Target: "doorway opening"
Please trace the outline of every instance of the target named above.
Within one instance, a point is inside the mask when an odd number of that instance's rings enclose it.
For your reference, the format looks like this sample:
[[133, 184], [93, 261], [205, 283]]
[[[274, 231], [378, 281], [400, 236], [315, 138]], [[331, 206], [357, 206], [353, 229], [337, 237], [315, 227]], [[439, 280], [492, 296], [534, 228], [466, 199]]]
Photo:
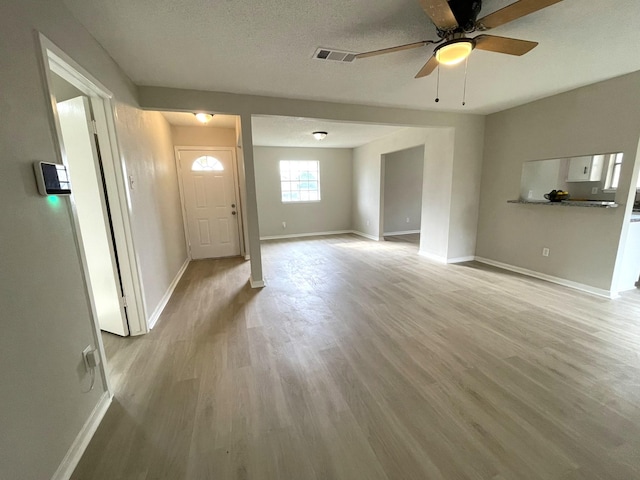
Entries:
[[74, 232], [85, 281], [87, 298], [91, 308], [95, 345], [102, 359], [100, 367], [105, 389], [111, 391], [108, 379], [101, 330], [122, 336], [143, 334], [148, 331], [134, 247], [128, 208], [130, 203], [125, 182], [124, 166], [121, 162], [116, 135], [112, 95], [105, 87], [44, 36], [39, 34], [43, 79], [51, 101], [51, 119], [54, 141], [58, 146], [58, 163], [64, 164], [69, 171], [72, 192], [70, 199]]
[[382, 210], [381, 208], [383, 237], [387, 241], [400, 242], [414, 244], [418, 250], [420, 243], [420, 237], [422, 206], [423, 172], [425, 150], [423, 145], [390, 153], [383, 155], [382, 162]]
[[160, 111], [170, 128], [177, 174], [177, 181], [180, 198], [186, 247], [189, 260], [240, 256], [249, 261], [248, 245], [245, 176], [241, 136], [241, 121], [238, 115], [212, 112], [206, 113], [171, 111]]

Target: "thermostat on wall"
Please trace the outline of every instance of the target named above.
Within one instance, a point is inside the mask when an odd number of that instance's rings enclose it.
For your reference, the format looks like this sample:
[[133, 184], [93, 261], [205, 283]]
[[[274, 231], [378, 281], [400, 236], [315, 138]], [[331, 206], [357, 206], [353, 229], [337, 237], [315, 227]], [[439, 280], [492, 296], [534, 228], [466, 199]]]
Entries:
[[38, 161], [34, 163], [34, 167], [39, 193], [44, 196], [51, 195], [71, 195], [71, 186], [66, 166], [59, 164]]

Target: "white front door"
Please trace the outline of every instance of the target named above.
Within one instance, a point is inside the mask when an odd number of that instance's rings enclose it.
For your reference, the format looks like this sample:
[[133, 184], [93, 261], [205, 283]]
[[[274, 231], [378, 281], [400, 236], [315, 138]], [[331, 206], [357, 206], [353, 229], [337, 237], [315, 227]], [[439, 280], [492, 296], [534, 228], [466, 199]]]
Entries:
[[180, 174], [185, 215], [185, 221], [191, 258], [196, 259], [235, 256], [240, 254], [239, 230], [233, 150], [228, 149], [218, 150], [179, 150], [178, 154], [181, 176]]

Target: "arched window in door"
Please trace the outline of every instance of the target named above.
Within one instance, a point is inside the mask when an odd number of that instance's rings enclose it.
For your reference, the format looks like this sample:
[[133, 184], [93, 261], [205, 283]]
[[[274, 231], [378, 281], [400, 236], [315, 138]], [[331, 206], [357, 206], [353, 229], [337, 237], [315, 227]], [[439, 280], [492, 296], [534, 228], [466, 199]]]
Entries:
[[223, 171], [224, 167], [222, 163], [216, 158], [211, 156], [201, 156], [196, 159], [193, 163], [191, 169], [193, 171]]

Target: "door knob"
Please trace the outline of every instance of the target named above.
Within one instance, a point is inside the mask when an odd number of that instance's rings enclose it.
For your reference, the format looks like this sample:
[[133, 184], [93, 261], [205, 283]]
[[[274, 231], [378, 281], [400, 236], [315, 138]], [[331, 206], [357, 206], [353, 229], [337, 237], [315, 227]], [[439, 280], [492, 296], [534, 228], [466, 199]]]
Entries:
[[231, 211], [232, 215], [236, 215], [236, 211], [232, 211], [232, 213]]
[[231, 207], [234, 208], [237, 206], [235, 204], [231, 204]]

